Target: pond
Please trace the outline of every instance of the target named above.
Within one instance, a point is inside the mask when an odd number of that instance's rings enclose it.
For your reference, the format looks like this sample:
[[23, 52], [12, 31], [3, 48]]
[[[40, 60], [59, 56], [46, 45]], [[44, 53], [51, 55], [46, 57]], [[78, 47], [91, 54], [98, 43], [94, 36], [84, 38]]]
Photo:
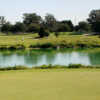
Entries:
[[43, 65], [50, 65], [48, 64], [57, 65], [65, 65], [74, 64], [91, 65], [100, 65], [100, 49], [73, 49], [53, 50], [54, 49], [49, 50], [45, 50], [41, 49], [42, 50], [20, 50], [12, 51], [6, 50], [0, 51], [0, 67], [5, 67], [18, 65], [22, 65], [30, 67], [38, 66]]

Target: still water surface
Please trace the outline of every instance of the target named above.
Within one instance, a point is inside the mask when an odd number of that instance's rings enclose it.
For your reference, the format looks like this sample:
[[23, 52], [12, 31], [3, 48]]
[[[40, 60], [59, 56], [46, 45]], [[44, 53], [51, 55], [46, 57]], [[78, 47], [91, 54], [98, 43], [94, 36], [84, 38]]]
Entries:
[[64, 65], [75, 64], [92, 65], [100, 65], [100, 49], [88, 50], [90, 49], [85, 50], [81, 49], [83, 50], [76, 50], [68, 49], [64, 49], [62, 50], [31, 50], [9, 51], [0, 51], [0, 67], [5, 67], [18, 65], [22, 65], [30, 67], [34, 66], [47, 65], [51, 64], [54, 65]]

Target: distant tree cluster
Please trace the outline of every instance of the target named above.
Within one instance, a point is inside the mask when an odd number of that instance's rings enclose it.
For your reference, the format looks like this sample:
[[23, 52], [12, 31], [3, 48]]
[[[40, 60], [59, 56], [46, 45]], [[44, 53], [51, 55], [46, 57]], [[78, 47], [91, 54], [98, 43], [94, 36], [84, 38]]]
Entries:
[[100, 35], [100, 9], [98, 10], [92, 10], [89, 15], [89, 19], [88, 17], [86, 22], [84, 21], [79, 22], [79, 24], [74, 27], [75, 32], [76, 31], [85, 32], [91, 32], [91, 33]]
[[100, 10], [92, 10], [89, 15], [89, 19], [88, 17], [87, 21], [83, 21], [79, 22], [79, 24], [74, 26], [71, 20], [66, 20], [58, 21], [55, 17], [54, 15], [50, 14], [46, 14], [45, 18], [44, 19], [39, 15], [35, 13], [27, 13], [23, 14], [23, 21], [21, 22], [16, 22], [14, 25], [9, 22], [8, 23], [5, 19], [5, 17], [1, 16], [0, 19], [0, 31], [7, 34], [10, 32], [14, 34], [19, 33], [38, 33], [40, 37], [49, 36], [49, 35], [51, 32], [55, 32], [55, 35], [58, 36], [59, 34], [59, 32], [71, 32], [75, 31], [82, 32], [88, 32], [92, 31], [93, 32], [100, 33]]
[[79, 24], [74, 27], [75, 31], [82, 32], [90, 32], [91, 30], [91, 26], [88, 22], [82, 21], [80, 22], [79, 23]]
[[73, 23], [69, 20], [58, 21], [54, 16], [55, 15], [50, 14], [46, 14], [45, 18], [44, 19], [39, 15], [38, 15], [35, 13], [26, 13], [24, 14], [23, 15], [23, 21], [21, 22], [16, 22], [14, 25], [9, 22], [6, 22], [4, 16], [2, 20], [0, 20], [2, 24], [1, 28], [0, 28], [2, 32], [7, 33], [12, 32], [13, 34], [17, 33], [28, 32], [35, 33], [39, 33], [40, 37], [42, 37], [42, 33], [39, 32], [43, 32], [44, 35], [44, 32], [46, 36], [48, 36], [50, 32], [70, 32], [74, 30], [74, 28]]

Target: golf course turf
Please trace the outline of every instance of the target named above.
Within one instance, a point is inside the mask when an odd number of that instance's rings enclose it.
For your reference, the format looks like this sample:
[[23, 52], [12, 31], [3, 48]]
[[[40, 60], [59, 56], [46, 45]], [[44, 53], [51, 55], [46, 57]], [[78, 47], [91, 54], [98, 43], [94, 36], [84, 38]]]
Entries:
[[100, 69], [92, 69], [86, 68], [88, 69], [39, 69], [25, 70], [7, 71], [1, 71], [0, 74], [0, 100], [100, 100]]

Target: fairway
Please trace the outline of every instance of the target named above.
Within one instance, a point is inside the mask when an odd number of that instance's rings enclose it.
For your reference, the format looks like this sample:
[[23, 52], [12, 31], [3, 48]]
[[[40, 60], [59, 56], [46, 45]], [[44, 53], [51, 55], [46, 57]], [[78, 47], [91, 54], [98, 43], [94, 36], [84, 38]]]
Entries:
[[0, 72], [0, 100], [100, 100], [100, 70], [98, 69], [60, 69], [62, 70], [58, 69], [37, 70], [33, 69], [34, 70], [15, 71], [10, 71]]

